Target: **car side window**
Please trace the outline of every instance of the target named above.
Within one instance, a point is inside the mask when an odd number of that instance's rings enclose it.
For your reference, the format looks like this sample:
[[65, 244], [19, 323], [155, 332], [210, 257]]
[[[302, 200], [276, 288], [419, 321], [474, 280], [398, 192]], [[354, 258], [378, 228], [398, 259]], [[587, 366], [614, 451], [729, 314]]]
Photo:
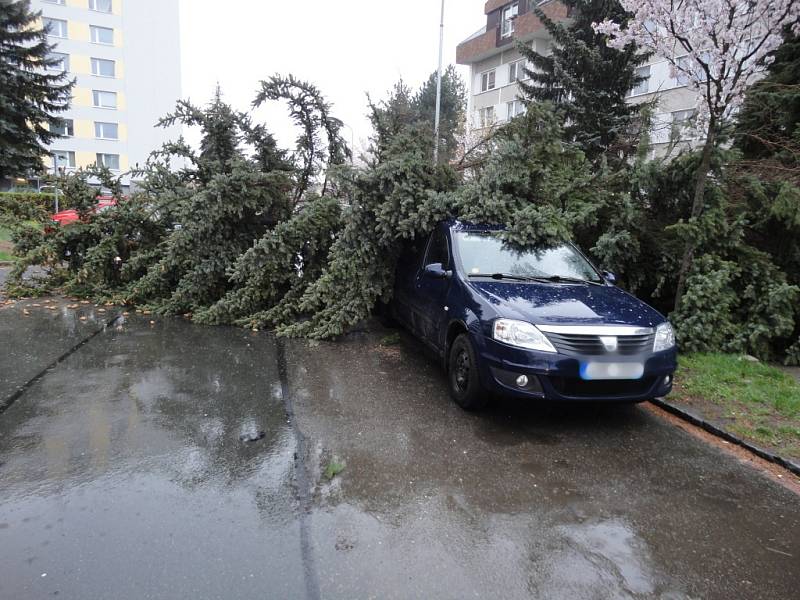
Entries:
[[423, 259], [426, 247], [427, 238], [423, 238], [405, 242], [398, 264], [398, 268], [405, 269], [413, 268], [415, 270], [419, 268], [419, 266]]
[[449, 266], [449, 251], [446, 236], [442, 231], [437, 229], [432, 235], [431, 241], [428, 247], [427, 255], [424, 264], [424, 266], [437, 263], [441, 263], [446, 270]]

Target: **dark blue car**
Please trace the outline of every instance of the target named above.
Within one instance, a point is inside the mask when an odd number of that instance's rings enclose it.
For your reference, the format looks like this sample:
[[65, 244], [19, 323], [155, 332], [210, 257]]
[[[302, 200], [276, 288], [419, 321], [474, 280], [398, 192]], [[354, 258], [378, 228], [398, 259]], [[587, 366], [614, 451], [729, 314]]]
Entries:
[[531, 250], [512, 247], [501, 239], [501, 229], [452, 221], [440, 224], [427, 240], [412, 242], [399, 263], [391, 315], [439, 355], [447, 371], [452, 398], [465, 409], [483, 408], [492, 392], [521, 398], [579, 401], [639, 402], [670, 393], [678, 356], [672, 327], [660, 313], [614, 285], [614, 275], [599, 272], [582, 253], [569, 243]]

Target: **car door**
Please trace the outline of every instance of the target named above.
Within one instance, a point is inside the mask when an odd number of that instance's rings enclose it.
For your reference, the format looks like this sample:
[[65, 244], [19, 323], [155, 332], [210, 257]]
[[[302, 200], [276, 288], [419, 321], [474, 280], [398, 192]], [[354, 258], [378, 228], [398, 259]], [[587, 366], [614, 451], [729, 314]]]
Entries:
[[446, 317], [445, 303], [451, 282], [451, 278], [436, 278], [425, 274], [425, 266], [440, 263], [446, 271], [451, 269], [451, 253], [446, 233], [443, 228], [439, 227], [434, 231], [429, 241], [425, 257], [417, 275], [416, 290], [415, 315], [416, 327], [425, 341], [430, 345], [438, 349], [440, 337], [440, 328]]
[[415, 333], [414, 312], [417, 290], [417, 280], [427, 247], [430, 236], [425, 236], [405, 243], [403, 250], [397, 264], [395, 275], [394, 297], [392, 301], [392, 312], [394, 317], [407, 328]]

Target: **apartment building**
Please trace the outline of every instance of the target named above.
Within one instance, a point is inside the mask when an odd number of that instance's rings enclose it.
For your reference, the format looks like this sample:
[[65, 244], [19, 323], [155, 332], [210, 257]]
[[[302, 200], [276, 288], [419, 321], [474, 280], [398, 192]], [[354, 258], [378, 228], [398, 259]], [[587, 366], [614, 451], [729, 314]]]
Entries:
[[180, 134], [180, 128], [164, 129], [154, 127], [158, 120], [173, 109], [181, 94], [181, 74], [178, 0], [33, 0], [32, 7], [42, 13], [43, 24], [50, 27], [49, 37], [56, 45], [54, 52], [59, 61], [55, 69], [66, 71], [76, 80], [70, 109], [62, 115], [66, 122], [59, 132], [65, 137], [53, 141], [46, 162], [50, 173], [56, 167], [67, 171], [99, 163], [122, 175], [124, 186], [131, 186], [130, 169], [144, 164], [151, 151]]
[[[567, 21], [570, 16], [568, 7], [556, 0], [488, 0], [485, 5], [486, 25], [460, 44], [457, 49], [457, 63], [471, 67], [470, 82], [469, 126], [473, 130], [481, 130], [506, 121], [525, 110], [518, 98], [520, 91], [518, 82], [524, 79], [525, 62], [516, 48], [516, 40], [535, 48], [540, 54], [547, 54], [552, 46], [552, 40], [546, 28], [533, 11], [538, 7], [553, 21]], [[657, 56], [638, 69], [643, 81], [629, 93], [628, 101], [634, 103], [655, 101], [652, 130], [650, 134], [654, 155], [664, 155], [670, 148], [684, 146], [695, 142], [686, 123], [692, 117], [697, 97], [696, 92], [688, 88], [684, 79], [671, 76], [668, 61]]]

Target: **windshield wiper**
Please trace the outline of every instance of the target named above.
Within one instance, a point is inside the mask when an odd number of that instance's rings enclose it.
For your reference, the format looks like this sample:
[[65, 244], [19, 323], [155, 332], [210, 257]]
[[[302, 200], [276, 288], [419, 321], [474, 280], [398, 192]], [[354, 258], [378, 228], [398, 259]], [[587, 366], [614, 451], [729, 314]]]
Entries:
[[536, 277], [531, 278], [534, 280], [554, 283], [558, 283], [562, 282], [567, 283], [582, 283], [599, 286], [604, 285], [600, 282], [578, 278], [571, 277], [567, 277], [556, 275], [552, 276]]
[[518, 281], [532, 281], [533, 278], [525, 276], [501, 273], [488, 274], [486, 273], [472, 273], [467, 276], [471, 278], [476, 278], [480, 277], [485, 278], [489, 278], [497, 280], [505, 280], [503, 279]]
[[496, 273], [492, 274], [484, 273], [472, 273], [467, 276], [471, 278], [489, 278], [497, 280], [507, 280], [527, 282], [565, 283], [578, 283], [599, 286], [604, 285], [600, 282], [570, 277], [565, 277], [557, 275], [549, 276], [526, 276], [503, 273]]

